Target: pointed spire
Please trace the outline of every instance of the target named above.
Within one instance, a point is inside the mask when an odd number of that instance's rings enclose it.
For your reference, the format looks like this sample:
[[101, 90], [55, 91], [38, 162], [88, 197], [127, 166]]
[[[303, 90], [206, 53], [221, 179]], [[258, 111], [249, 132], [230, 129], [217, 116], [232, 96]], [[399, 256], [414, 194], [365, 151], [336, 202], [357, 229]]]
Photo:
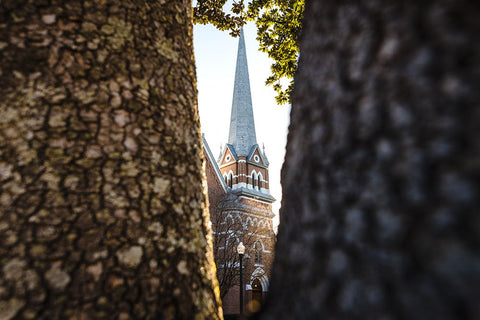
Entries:
[[242, 27], [239, 39], [237, 58], [232, 106], [230, 127], [228, 143], [232, 145], [238, 155], [247, 155], [253, 145], [257, 144], [256, 139], [255, 128], [250, 88], [248, 68], [244, 36]]
[[223, 154], [223, 144], [220, 144], [219, 153], [217, 161], [220, 162]]

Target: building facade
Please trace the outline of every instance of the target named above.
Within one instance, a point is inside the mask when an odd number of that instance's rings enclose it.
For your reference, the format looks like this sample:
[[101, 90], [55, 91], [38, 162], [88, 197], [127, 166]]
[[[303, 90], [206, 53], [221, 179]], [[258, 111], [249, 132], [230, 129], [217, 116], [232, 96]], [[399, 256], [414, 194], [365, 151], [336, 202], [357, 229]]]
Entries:
[[219, 157], [215, 159], [205, 139], [203, 139], [206, 162], [206, 168], [209, 202], [214, 238], [214, 252], [223, 305], [224, 314], [238, 314], [240, 310], [239, 299], [240, 290], [239, 283], [239, 259], [236, 249], [241, 241], [246, 247], [242, 268], [244, 300], [244, 313], [255, 312], [260, 306], [268, 291], [271, 265], [273, 260], [275, 236], [273, 229], [273, 219], [272, 204], [275, 200], [270, 194], [268, 169], [269, 163], [264, 151], [258, 145], [256, 137], [244, 36], [242, 31], [239, 40], [228, 142], [223, 147]]

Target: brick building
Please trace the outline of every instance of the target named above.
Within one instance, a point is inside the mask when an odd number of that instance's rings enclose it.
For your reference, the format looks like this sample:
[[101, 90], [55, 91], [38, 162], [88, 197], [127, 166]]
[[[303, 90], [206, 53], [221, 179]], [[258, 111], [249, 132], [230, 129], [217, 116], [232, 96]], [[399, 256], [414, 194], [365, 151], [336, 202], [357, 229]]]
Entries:
[[257, 310], [268, 291], [270, 274], [275, 238], [272, 219], [274, 215], [272, 211], [272, 203], [276, 200], [270, 195], [269, 184], [268, 159], [257, 143], [252, 105], [247, 61], [243, 31], [242, 30], [239, 40], [232, 107], [228, 143], [224, 146], [218, 159], [214, 157], [205, 138], [203, 139], [205, 156], [209, 203], [214, 234], [214, 251], [223, 304], [224, 314], [239, 314], [239, 259], [236, 248], [240, 241], [245, 245], [246, 249], [243, 261], [244, 312], [248, 313]]

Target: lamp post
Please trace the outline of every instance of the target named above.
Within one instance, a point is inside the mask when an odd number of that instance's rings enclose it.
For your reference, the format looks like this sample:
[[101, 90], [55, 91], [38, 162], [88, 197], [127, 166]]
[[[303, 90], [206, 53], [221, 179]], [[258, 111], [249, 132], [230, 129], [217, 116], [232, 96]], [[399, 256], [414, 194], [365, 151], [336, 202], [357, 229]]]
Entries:
[[237, 251], [239, 255], [240, 267], [240, 315], [244, 314], [243, 313], [243, 292], [242, 265], [243, 256], [245, 252], [245, 247], [241, 241], [237, 247]]

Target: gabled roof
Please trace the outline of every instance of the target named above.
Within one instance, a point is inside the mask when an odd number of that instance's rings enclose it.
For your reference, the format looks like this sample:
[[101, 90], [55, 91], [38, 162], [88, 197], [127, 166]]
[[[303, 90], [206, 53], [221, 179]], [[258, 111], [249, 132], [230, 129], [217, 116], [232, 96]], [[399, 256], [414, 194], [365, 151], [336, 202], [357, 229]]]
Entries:
[[247, 157], [247, 158], [250, 162], [256, 150], [258, 150], [258, 152], [262, 161], [262, 163], [266, 166], [270, 165], [269, 164], [268, 160], [265, 154], [260, 149], [259, 145], [257, 144], [255, 144], [251, 149]]
[[226, 144], [227, 148], [225, 148], [225, 152], [226, 151], [228, 147], [228, 149], [231, 153], [235, 159], [236, 160], [238, 160], [238, 156], [234, 147], [232, 147], [234, 146], [230, 144]]
[[223, 150], [219, 158], [217, 163], [220, 164], [221, 164], [222, 160], [224, 159], [225, 155], [227, 152], [228, 151], [231, 153], [235, 161], [238, 161], [238, 157], [235, 151], [235, 150], [232, 145], [228, 144], [226, 144], [226, 146]]
[[227, 186], [216, 161], [213, 155], [205, 138], [204, 134], [202, 134], [202, 140], [204, 149], [207, 156], [207, 161], [210, 161], [214, 169], [216, 177], [217, 177], [225, 192], [227, 191]]

